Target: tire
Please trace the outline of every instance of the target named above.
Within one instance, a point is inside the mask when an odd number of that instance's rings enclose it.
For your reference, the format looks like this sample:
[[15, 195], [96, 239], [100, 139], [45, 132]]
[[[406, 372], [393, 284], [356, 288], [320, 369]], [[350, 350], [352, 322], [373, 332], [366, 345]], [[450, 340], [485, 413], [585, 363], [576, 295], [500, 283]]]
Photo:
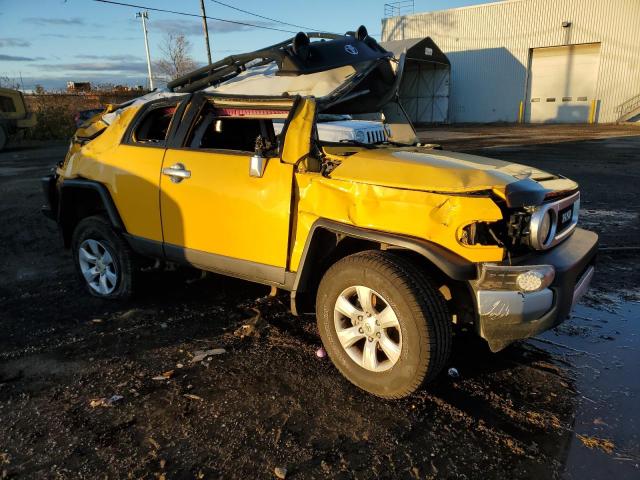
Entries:
[[123, 237], [114, 230], [108, 220], [101, 216], [91, 216], [80, 221], [73, 232], [72, 241], [72, 254], [77, 274], [80, 281], [91, 295], [106, 299], [126, 299], [132, 296], [136, 270], [134, 262], [134, 254]]
[[6, 145], [8, 140], [8, 135], [4, 127], [0, 126], [0, 151], [2, 151]]
[[[343, 258], [330, 267], [320, 282], [316, 302], [316, 309], [319, 332], [325, 349], [336, 367], [350, 382], [364, 390], [382, 398], [393, 399], [405, 397], [436, 377], [448, 360], [451, 349], [451, 322], [444, 299], [423, 272], [402, 256], [388, 251], [366, 251]], [[350, 342], [363, 334], [351, 347]], [[359, 300], [365, 298], [366, 306]]]

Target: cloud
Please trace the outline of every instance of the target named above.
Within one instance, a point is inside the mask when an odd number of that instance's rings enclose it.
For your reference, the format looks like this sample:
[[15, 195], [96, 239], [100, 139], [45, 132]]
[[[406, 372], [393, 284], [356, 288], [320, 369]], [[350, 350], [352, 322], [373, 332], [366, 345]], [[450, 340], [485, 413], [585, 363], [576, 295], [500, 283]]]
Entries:
[[48, 71], [85, 72], [98, 72], [145, 73], [147, 69], [146, 63], [142, 61], [117, 61], [103, 60], [105, 61], [85, 62], [48, 64], [34, 65], [35, 68], [39, 68]]
[[[184, 20], [162, 19], [153, 21], [153, 23], [149, 22], [150, 27], [156, 27], [166, 32], [170, 32], [187, 35], [203, 35], [202, 23], [200, 21]], [[246, 31], [256, 29], [253, 27], [214, 20], [208, 20], [208, 27], [210, 34], [216, 34]], [[269, 22], [257, 21], [251, 21], [248, 22], [258, 26], [272, 26], [273, 24]]]
[[141, 57], [133, 55], [127, 54], [101, 55], [89, 54], [79, 54], [74, 56], [76, 58], [92, 60], [97, 60], [118, 62], [122, 62], [143, 61]]
[[31, 61], [42, 60], [45, 58], [43, 57], [34, 57], [14, 56], [10, 55], [0, 54], [0, 61]]
[[85, 21], [81, 17], [65, 18], [34, 17], [23, 18], [23, 22], [30, 23], [38, 25], [75, 26], [81, 26], [85, 25]]
[[24, 40], [16, 38], [4, 37], [5, 38], [0, 38], [0, 47], [29, 47], [31, 44], [31, 42]]

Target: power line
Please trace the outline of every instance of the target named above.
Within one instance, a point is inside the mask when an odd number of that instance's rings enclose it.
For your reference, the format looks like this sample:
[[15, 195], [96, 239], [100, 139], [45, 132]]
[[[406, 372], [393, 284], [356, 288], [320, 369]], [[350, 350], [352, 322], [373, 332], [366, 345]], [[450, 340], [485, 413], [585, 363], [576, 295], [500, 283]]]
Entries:
[[[154, 11], [199, 18], [202, 18], [202, 15], [163, 9], [134, 4], [127, 3], [110, 0], [93, 0], [96, 2], [110, 4]], [[208, 19], [245, 26], [289, 33], [297, 33], [296, 31], [286, 30], [273, 27], [264, 26], [238, 21], [208, 16], [205, 17]]]
[[269, 17], [254, 13], [217, 0], [211, 0], [212, 2], [232, 9], [250, 15], [267, 20], [285, 25], [296, 27], [308, 31], [320, 31], [320, 30], [312, 28], [286, 22]]

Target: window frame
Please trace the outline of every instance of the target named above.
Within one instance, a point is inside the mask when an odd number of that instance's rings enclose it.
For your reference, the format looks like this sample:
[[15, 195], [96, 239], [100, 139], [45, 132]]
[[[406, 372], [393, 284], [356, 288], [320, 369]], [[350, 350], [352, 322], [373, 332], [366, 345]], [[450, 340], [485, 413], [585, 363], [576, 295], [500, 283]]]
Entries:
[[[182, 117], [187, 104], [191, 95], [183, 97], [167, 98], [151, 101], [143, 105], [127, 128], [120, 144], [149, 148], [157, 148], [166, 149], [171, 144], [182, 121]], [[134, 133], [151, 111], [162, 108], [170, 107], [175, 105], [176, 109], [170, 123], [165, 140], [160, 142], [139, 142], [134, 139]]]
[[[226, 97], [233, 98], [238, 97], [233, 95], [213, 95], [202, 92], [195, 92], [185, 108], [185, 111], [180, 125], [171, 141], [167, 147], [173, 150], [183, 150], [193, 152], [202, 152], [215, 154], [232, 155], [246, 158], [255, 154], [254, 151], [233, 150], [227, 149], [197, 148], [191, 148], [187, 143], [202, 110], [212, 103], [208, 100], [213, 97], [225, 98]], [[279, 144], [278, 150], [265, 158], [280, 158], [281, 153]], [[285, 121], [285, 129], [289, 120], [292, 109], [287, 114]], [[240, 117], [224, 117], [232, 119]], [[268, 118], [260, 118], [263, 120], [271, 120]], [[270, 99], [277, 97], [264, 97]], [[293, 102], [292, 110], [296, 103]], [[276, 139], [278, 135], [275, 135]]]

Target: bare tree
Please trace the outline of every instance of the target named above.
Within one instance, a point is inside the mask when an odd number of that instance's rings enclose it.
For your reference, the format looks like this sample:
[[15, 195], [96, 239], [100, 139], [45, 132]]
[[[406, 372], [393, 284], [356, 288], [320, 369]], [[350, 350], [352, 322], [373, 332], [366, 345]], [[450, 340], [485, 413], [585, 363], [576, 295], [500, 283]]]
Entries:
[[155, 63], [156, 75], [160, 80], [167, 82], [180, 77], [194, 70], [197, 66], [190, 54], [191, 44], [183, 34], [177, 34], [172, 32], [168, 32], [160, 48], [163, 58]]
[[21, 88], [20, 82], [17, 79], [8, 77], [9, 76], [0, 76], [0, 87], [5, 88], [13, 89], [17, 90]]

